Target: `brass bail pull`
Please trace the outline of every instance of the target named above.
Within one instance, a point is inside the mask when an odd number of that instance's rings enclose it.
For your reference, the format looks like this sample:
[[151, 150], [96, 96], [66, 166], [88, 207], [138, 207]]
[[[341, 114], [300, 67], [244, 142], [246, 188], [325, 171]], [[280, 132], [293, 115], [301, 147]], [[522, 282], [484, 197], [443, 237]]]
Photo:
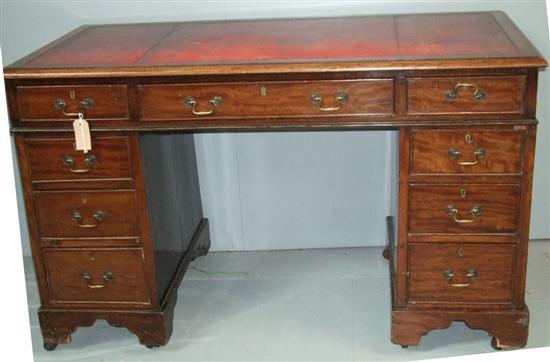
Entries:
[[470, 286], [473, 281], [477, 276], [478, 274], [476, 270], [472, 269], [467, 272], [466, 277], [468, 279], [468, 283], [452, 283], [453, 279], [455, 275], [451, 270], [445, 270], [442, 274], [444, 278], [448, 281], [450, 286], [456, 288], [462, 288]]
[[186, 96], [183, 101], [184, 105], [191, 108], [193, 114], [198, 116], [202, 116], [211, 115], [215, 110], [218, 107], [223, 103], [223, 97], [219, 96], [215, 96], [210, 99], [209, 104], [211, 105], [211, 109], [207, 111], [198, 111], [196, 110], [197, 104], [197, 102], [194, 97], [190, 96]]
[[96, 158], [95, 154], [87, 153], [84, 158], [84, 163], [89, 167], [79, 169], [70, 167], [74, 165], [75, 164], [75, 160], [73, 156], [68, 155], [64, 155], [63, 158], [63, 164], [69, 167], [69, 171], [73, 173], [79, 174], [86, 173], [90, 172], [91, 170], [92, 165], [96, 162]]
[[77, 211], [73, 211], [72, 215], [72, 219], [78, 226], [78, 227], [86, 229], [90, 229], [98, 227], [105, 216], [103, 211], [101, 210], [97, 210], [92, 216], [92, 217], [96, 222], [93, 224], [86, 224], [82, 223], [82, 215]]
[[[54, 100], [54, 107], [62, 111], [63, 115], [71, 117], [78, 117], [82, 116], [82, 112], [67, 112], [66, 109], [67, 105], [65, 101], [60, 98], [58, 98]], [[87, 110], [91, 109], [94, 105], [95, 103], [94, 99], [90, 98], [86, 98], [80, 102], [79, 106], [79, 110]]]
[[486, 154], [486, 150], [482, 147], [477, 149], [473, 154], [474, 154], [475, 160], [473, 161], [459, 161], [459, 160], [461, 156], [461, 151], [458, 149], [452, 147], [448, 149], [448, 154], [451, 159], [456, 161], [457, 164], [463, 166], [472, 166], [477, 164], [484, 158]]
[[316, 93], [310, 95], [310, 99], [311, 103], [318, 106], [320, 111], [327, 112], [337, 111], [341, 109], [344, 104], [348, 102], [349, 98], [349, 94], [346, 92], [339, 92], [335, 98], [337, 105], [336, 107], [324, 107], [322, 106], [323, 102], [322, 96]]
[[449, 216], [453, 218], [454, 222], [463, 224], [467, 223], [471, 223], [476, 222], [477, 218], [481, 216], [481, 209], [480, 205], [476, 204], [471, 208], [470, 213], [472, 215], [472, 219], [460, 219], [457, 217], [460, 211], [451, 204], [449, 206], [448, 204], [446, 211]]
[[473, 94], [474, 99], [479, 100], [483, 100], [486, 96], [486, 92], [480, 88], [475, 84], [471, 83], [457, 83], [454, 87], [446, 91], [447, 98], [450, 100], [453, 100], [457, 98], [459, 89], [463, 88], [464, 89], [473, 88], [474, 91]]
[[107, 271], [102, 276], [103, 281], [104, 279], [104, 284], [93, 284], [91, 274], [88, 272], [84, 271], [80, 273], [80, 277], [82, 281], [86, 282], [88, 287], [94, 289], [96, 289], [105, 288], [109, 282], [113, 279], [112, 273]]

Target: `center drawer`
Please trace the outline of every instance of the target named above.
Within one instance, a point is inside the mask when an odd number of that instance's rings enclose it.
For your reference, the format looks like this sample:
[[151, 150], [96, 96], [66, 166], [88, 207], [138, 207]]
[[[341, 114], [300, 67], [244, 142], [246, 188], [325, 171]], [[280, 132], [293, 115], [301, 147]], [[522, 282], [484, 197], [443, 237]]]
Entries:
[[112, 190], [106, 191], [81, 190], [77, 191], [38, 191], [34, 193], [38, 223], [41, 237], [46, 238], [69, 238], [73, 239], [99, 237], [139, 237], [139, 229], [136, 202], [136, 196], [134, 190]]
[[140, 99], [142, 120], [178, 120], [208, 118], [239, 118], [301, 116], [352, 115], [392, 115], [394, 108], [394, 90], [393, 79], [368, 79], [366, 80], [320, 81], [215, 83], [187, 84], [147, 84], [138, 86]]
[[129, 248], [127, 249], [44, 249], [44, 256], [49, 288], [49, 299], [51, 303], [92, 303], [97, 302], [150, 304], [150, 298], [146, 282], [146, 278], [143, 260], [143, 250], [139, 248]]
[[408, 303], [511, 303], [513, 294], [513, 273], [515, 262], [515, 246], [511, 245], [467, 245], [455, 244], [433, 245], [411, 244], [408, 249], [409, 268], [408, 289]]

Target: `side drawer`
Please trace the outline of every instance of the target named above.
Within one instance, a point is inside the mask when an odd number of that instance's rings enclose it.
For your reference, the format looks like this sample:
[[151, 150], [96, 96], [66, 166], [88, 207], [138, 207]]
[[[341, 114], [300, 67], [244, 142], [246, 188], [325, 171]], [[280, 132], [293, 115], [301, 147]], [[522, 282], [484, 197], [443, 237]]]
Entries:
[[411, 131], [411, 158], [410, 175], [521, 175], [522, 162], [525, 139], [525, 129], [474, 131], [466, 129], [456, 130], [419, 130]]
[[42, 238], [66, 238], [70, 239], [108, 237], [136, 237], [140, 236], [136, 205], [136, 196], [134, 190], [112, 190], [106, 191], [84, 190], [76, 191], [40, 191], [34, 192], [35, 203], [40, 234]]
[[476, 234], [499, 233], [516, 233], [517, 227], [520, 189], [519, 184], [410, 184], [410, 198], [409, 233], [440, 234]]
[[127, 137], [114, 136], [92, 137], [92, 150], [85, 154], [81, 151], [75, 151], [74, 138], [27, 138], [25, 142], [31, 173], [31, 177], [33, 182], [99, 179], [132, 179], [132, 174], [130, 160], [129, 146]]
[[515, 246], [511, 245], [496, 246], [492, 245], [467, 245], [455, 244], [433, 245], [411, 244], [408, 250], [409, 267], [408, 290], [408, 303], [493, 303], [508, 304], [512, 302], [513, 292], [513, 273], [515, 262]]
[[412, 114], [478, 114], [493, 113], [524, 114], [524, 101], [526, 85], [526, 78], [523, 74], [516, 76], [498, 76], [446, 77], [412, 78], [407, 79], [407, 113]]
[[143, 252], [142, 248], [129, 248], [127, 249], [44, 249], [43, 253], [47, 275], [50, 303], [117, 303], [150, 304], [150, 297], [146, 281]]
[[141, 120], [177, 120], [209, 118], [241, 118], [344, 115], [391, 115], [394, 111], [394, 87], [392, 79], [368, 79], [364, 80], [326, 81], [260, 82], [220, 83], [198, 84], [143, 84], [138, 86], [141, 102]]
[[55, 86], [17, 86], [17, 95], [19, 102], [19, 113], [21, 121], [52, 120], [66, 120], [72, 118], [64, 115], [63, 111], [69, 113], [82, 112], [87, 120], [128, 119], [129, 113], [126, 85], [57, 85]]

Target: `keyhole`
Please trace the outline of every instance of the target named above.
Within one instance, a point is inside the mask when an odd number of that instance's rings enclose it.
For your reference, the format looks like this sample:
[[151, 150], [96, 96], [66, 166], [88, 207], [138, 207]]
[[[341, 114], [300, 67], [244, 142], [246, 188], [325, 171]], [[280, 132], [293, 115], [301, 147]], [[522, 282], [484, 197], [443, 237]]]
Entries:
[[466, 196], [466, 191], [463, 187], [461, 190], [460, 188], [459, 194], [460, 192], [460, 197], [464, 199]]
[[69, 93], [69, 98], [71, 99], [75, 99], [76, 97], [75, 90], [70, 90]]
[[464, 257], [464, 252], [463, 248], [459, 248], [458, 252], [458, 256], [462, 257], [463, 255]]
[[82, 198], [82, 202], [84, 205], [87, 204], [88, 200], [87, 199], [87, 195], [84, 195]]
[[260, 92], [261, 96], [267, 96], [267, 87], [263, 86], [260, 88]]
[[465, 137], [465, 143], [467, 144], [471, 144], [473, 141], [473, 139], [471, 135], [467, 134]]
[[91, 251], [93, 252], [90, 252], [90, 257], [91, 261], [95, 261], [96, 257], [95, 256], [95, 252]]

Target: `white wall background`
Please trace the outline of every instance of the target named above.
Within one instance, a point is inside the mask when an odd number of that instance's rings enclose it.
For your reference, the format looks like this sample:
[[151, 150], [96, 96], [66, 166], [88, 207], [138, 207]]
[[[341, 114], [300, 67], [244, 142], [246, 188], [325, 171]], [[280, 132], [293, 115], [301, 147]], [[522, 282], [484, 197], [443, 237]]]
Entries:
[[[390, 208], [391, 163], [388, 152], [392, 150], [391, 133], [378, 131], [374, 132], [257, 133], [203, 134], [196, 136], [200, 183], [205, 215], [210, 218], [214, 250], [242, 250], [381, 245], [385, 240], [384, 219]], [[11, 1], [1, 0], [0, 26], [3, 63], [8, 64], [82, 24], [249, 18], [302, 17], [396, 13], [503, 10], [514, 20], [546, 58], [550, 59], [545, 0], [531, 1], [399, 1], [159, 1]], [[549, 72], [545, 71], [540, 78], [538, 118], [540, 122], [537, 144], [530, 238], [550, 238], [550, 137]], [[24, 216], [20, 211], [24, 254], [30, 255]], [[19, 192], [19, 206], [23, 202]]]

